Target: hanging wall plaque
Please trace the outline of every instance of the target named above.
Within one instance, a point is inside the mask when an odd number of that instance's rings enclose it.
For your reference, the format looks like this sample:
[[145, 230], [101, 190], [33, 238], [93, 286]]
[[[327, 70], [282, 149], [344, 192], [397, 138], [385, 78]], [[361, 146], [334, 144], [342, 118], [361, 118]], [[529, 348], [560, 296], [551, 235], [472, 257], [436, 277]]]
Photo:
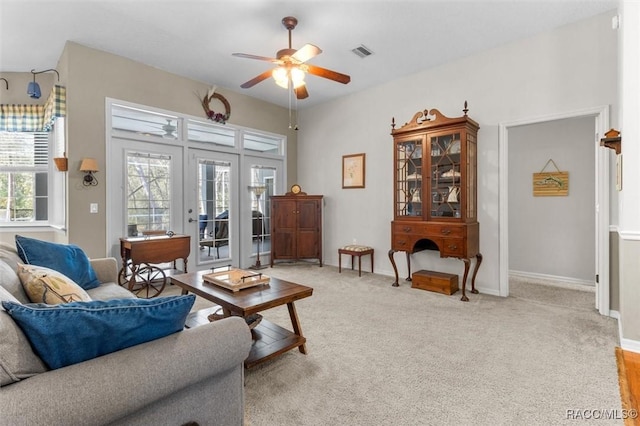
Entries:
[[[550, 158], [543, 168], [540, 173], [533, 173], [533, 196], [568, 196], [569, 180], [569, 173], [566, 171], [560, 171], [555, 163], [552, 159]], [[556, 168], [557, 172], [546, 172], [544, 171], [550, 163]]]

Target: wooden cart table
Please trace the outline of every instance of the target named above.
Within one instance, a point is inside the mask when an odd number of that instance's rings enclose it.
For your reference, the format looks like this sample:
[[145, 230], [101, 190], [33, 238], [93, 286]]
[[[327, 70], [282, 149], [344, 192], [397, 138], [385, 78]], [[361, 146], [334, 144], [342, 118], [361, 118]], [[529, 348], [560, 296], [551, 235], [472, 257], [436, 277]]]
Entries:
[[[182, 288], [184, 294], [191, 292], [221, 306], [225, 316], [235, 315], [245, 318], [253, 314], [278, 306], [286, 304], [288, 309], [293, 331], [288, 330], [264, 319], [252, 331], [253, 341], [252, 348], [248, 357], [245, 361], [245, 367], [249, 368], [275, 357], [285, 352], [297, 347], [301, 353], [306, 354], [306, 339], [303, 335], [295, 307], [294, 302], [312, 295], [313, 288], [271, 277], [269, 284], [264, 284], [234, 292], [204, 281], [202, 276], [209, 271], [200, 271], [170, 277], [172, 283]], [[189, 314], [186, 325], [191, 328], [208, 322], [207, 315], [218, 307], [214, 307]]]
[[190, 235], [155, 235], [151, 236], [120, 238], [122, 265], [119, 275], [119, 283], [123, 286], [127, 285], [129, 290], [139, 297], [151, 298], [161, 293], [167, 282], [167, 277], [164, 270], [156, 265], [163, 263], [173, 262], [173, 268], [176, 269], [176, 259], [182, 259], [184, 264], [184, 272], [187, 272], [187, 259], [190, 253]]

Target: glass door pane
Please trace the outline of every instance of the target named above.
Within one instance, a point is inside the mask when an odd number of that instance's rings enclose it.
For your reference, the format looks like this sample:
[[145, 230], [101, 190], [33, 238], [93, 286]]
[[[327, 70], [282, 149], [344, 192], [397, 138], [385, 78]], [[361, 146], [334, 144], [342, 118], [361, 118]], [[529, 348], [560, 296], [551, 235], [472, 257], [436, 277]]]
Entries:
[[230, 207], [232, 194], [231, 181], [232, 166], [231, 162], [199, 158], [197, 166], [198, 200], [198, 229], [199, 233], [198, 242], [201, 260], [230, 259], [231, 255], [231, 226]]
[[186, 225], [191, 236], [192, 246], [191, 254], [195, 257], [195, 269], [201, 269], [230, 265], [236, 266], [239, 249], [238, 237], [239, 233], [238, 216], [238, 155], [191, 148], [188, 155], [189, 160], [187, 177], [184, 188], [186, 204]]
[[396, 153], [396, 217], [401, 216], [422, 216], [423, 212], [422, 195], [422, 163], [423, 149], [422, 138], [418, 139], [399, 142], [395, 145]]
[[475, 136], [471, 134], [466, 134], [467, 163], [466, 184], [469, 189], [467, 192], [466, 209], [466, 218], [472, 220], [476, 220], [477, 210], [476, 190], [472, 190], [472, 188], [476, 188], [477, 182], [477, 172], [476, 168], [477, 158], [477, 145]]
[[154, 231], [171, 231], [171, 201], [172, 197], [171, 184], [171, 156], [144, 152], [137, 152], [129, 151], [126, 156], [126, 185], [127, 203], [126, 210], [127, 236], [135, 236], [148, 234]]
[[430, 213], [430, 217], [454, 217], [459, 218], [461, 214], [460, 206], [461, 200], [461, 150], [460, 133], [433, 136], [430, 140], [431, 156], [430, 185], [432, 206]]
[[270, 224], [271, 196], [274, 194], [277, 171], [275, 167], [268, 167], [257, 165], [252, 165], [251, 170], [251, 181], [250, 190], [251, 194], [252, 226], [251, 245], [250, 256], [256, 258], [256, 265], [265, 260], [270, 252], [271, 243], [270, 232]]

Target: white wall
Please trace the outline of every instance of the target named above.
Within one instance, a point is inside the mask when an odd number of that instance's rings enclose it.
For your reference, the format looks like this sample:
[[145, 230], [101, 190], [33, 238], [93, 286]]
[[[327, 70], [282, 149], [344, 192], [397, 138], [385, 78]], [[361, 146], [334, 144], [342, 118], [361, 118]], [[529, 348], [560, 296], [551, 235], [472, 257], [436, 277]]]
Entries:
[[[595, 286], [595, 160], [594, 117], [580, 117], [509, 128], [508, 170], [509, 252], [509, 270], [523, 273], [544, 275], [555, 279]], [[533, 174], [541, 171], [556, 172], [555, 164], [562, 171], [568, 171], [569, 183], [567, 196], [533, 196]]]
[[638, 212], [640, 208], [640, 168], [637, 163], [640, 156], [640, 85], [640, 54], [640, 3], [634, 0], [621, 1], [622, 7], [621, 46], [622, 51], [621, 72], [621, 105], [622, 113], [620, 129], [622, 138], [623, 172], [623, 188], [620, 194], [620, 229], [620, 299], [621, 343], [622, 348], [640, 352], [640, 316], [638, 308], [640, 304], [640, 287], [637, 282], [640, 275], [640, 216]]
[[[481, 53], [300, 112], [298, 139], [298, 181], [309, 194], [323, 194], [326, 198], [325, 223], [325, 263], [337, 265], [337, 248], [354, 238], [375, 248], [376, 273], [392, 275], [392, 268], [387, 256], [390, 245], [390, 222], [393, 218], [391, 117], [401, 124], [407, 121], [419, 110], [437, 108], [446, 116], [461, 116], [464, 100], [469, 101], [470, 117], [479, 122], [478, 199], [481, 251], [485, 258], [476, 280], [481, 292], [498, 294], [499, 282], [498, 129], [499, 123], [610, 104], [612, 108], [612, 125], [616, 126], [617, 106], [617, 34], [611, 27], [613, 11], [532, 38]], [[341, 190], [341, 155], [359, 152], [367, 153], [366, 189]], [[440, 259], [435, 252], [422, 252], [413, 256], [412, 269], [434, 269], [462, 274], [462, 263], [453, 259]], [[426, 54], [437, 45], [416, 46], [416, 54]], [[406, 268], [400, 255], [396, 255], [401, 275], [406, 277]]]

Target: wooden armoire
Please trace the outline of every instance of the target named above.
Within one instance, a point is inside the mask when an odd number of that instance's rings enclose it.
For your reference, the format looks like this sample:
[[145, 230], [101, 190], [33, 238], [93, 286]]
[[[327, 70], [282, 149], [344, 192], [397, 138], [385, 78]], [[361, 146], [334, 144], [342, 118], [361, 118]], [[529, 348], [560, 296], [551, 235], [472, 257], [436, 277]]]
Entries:
[[296, 261], [305, 259], [317, 259], [321, 267], [322, 265], [322, 211], [323, 195], [308, 195], [302, 192], [290, 192], [285, 195], [271, 197], [271, 267], [277, 260], [290, 261]]

